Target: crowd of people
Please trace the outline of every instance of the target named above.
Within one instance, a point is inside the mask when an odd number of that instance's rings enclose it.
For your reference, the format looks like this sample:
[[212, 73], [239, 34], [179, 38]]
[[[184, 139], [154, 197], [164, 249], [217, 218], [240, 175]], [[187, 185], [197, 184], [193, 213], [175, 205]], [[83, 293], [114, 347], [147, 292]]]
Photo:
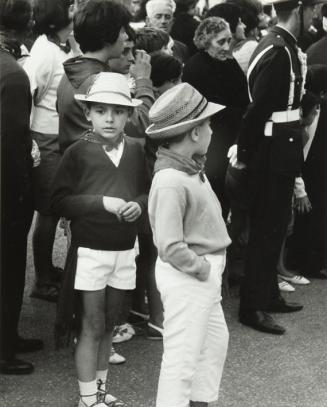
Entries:
[[[221, 304], [222, 286], [240, 285], [239, 321], [252, 329], [281, 336], [286, 330], [270, 314], [301, 311], [303, 305], [286, 301], [280, 293], [294, 291], [296, 285], [308, 285], [312, 278], [327, 279], [327, 141], [327, 4], [325, 0], [227, 0], [201, 3], [196, 0], [1, 0], [0, 7], [1, 173], [1, 306], [0, 371], [5, 374], [30, 374], [35, 367], [15, 355], [43, 349], [43, 341], [21, 337], [18, 329], [24, 289], [28, 234], [36, 211], [32, 234], [35, 281], [30, 297], [58, 304], [53, 335], [57, 349], [74, 341], [74, 357], [79, 389], [79, 407], [123, 407], [126, 403], [110, 393], [108, 365], [126, 361], [111, 345], [130, 339], [142, 330], [150, 340], [163, 340], [164, 349], [157, 394], [156, 407], [205, 407], [217, 399], [228, 346], [228, 332]], [[57, 227], [63, 228], [68, 243], [64, 271], [52, 262]]]

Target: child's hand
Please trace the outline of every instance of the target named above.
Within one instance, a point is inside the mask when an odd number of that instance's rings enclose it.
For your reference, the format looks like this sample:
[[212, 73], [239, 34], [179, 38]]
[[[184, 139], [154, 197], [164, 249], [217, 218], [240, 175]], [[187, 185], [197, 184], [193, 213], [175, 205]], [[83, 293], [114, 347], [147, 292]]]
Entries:
[[120, 208], [118, 212], [119, 216], [124, 220], [128, 222], [134, 222], [141, 215], [142, 211], [140, 205], [136, 202], [131, 201], [126, 203]]
[[202, 267], [202, 268], [199, 272], [195, 273], [195, 277], [200, 281], [206, 281], [208, 278], [210, 273], [210, 269], [211, 269], [210, 265], [206, 259], [204, 257], [205, 262], [207, 267]]
[[126, 201], [122, 199], [113, 197], [108, 197], [104, 196], [103, 199], [103, 203], [105, 210], [116, 215], [119, 220], [121, 220], [121, 217], [119, 213], [120, 208], [122, 208], [126, 203]]
[[310, 212], [312, 208], [311, 203], [308, 197], [309, 196], [303, 196], [305, 197], [297, 198], [295, 200], [295, 208], [298, 212], [303, 214], [306, 213]]

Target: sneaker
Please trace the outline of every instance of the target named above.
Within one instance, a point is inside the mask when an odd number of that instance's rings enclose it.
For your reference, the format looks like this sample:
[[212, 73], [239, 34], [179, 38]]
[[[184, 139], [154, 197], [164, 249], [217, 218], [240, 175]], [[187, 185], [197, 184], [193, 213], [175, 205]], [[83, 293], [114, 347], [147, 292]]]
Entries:
[[111, 348], [111, 353], [109, 359], [109, 364], [115, 364], [113, 365], [121, 364], [126, 362], [126, 358], [119, 354], [115, 351], [114, 347]]
[[120, 343], [125, 342], [131, 339], [135, 333], [135, 331], [131, 331], [134, 329], [128, 324], [124, 324], [122, 325], [116, 326], [114, 330], [113, 338], [112, 342], [115, 343]]
[[162, 340], [163, 338], [162, 333], [163, 335], [163, 329], [149, 322], [148, 321], [146, 332], [147, 330], [147, 338], [153, 340]]
[[285, 281], [282, 281], [278, 283], [279, 287], [279, 290], [285, 292], [294, 292], [295, 290], [295, 289], [292, 285]]
[[282, 279], [287, 281], [288, 282], [292, 282], [290, 283], [301, 285], [305, 285], [310, 284], [310, 281], [304, 277], [300, 275], [295, 275], [291, 277], [286, 276], [282, 275], [279, 275]]

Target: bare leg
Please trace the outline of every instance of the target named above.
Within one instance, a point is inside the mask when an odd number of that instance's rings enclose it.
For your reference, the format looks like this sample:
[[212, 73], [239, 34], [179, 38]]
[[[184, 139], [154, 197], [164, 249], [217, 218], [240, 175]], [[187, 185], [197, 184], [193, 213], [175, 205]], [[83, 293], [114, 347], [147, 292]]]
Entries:
[[100, 290], [96, 291], [82, 291], [82, 302], [83, 306], [82, 315], [82, 328], [78, 340], [75, 352], [75, 363], [77, 372], [78, 380], [82, 382], [89, 382], [95, 380], [98, 361], [100, 344], [105, 332], [105, 290]]
[[285, 262], [285, 253], [286, 235], [285, 237], [282, 244], [282, 245], [278, 262], [277, 267], [278, 274], [279, 274], [286, 277], [292, 277], [296, 275], [293, 271], [286, 269]]

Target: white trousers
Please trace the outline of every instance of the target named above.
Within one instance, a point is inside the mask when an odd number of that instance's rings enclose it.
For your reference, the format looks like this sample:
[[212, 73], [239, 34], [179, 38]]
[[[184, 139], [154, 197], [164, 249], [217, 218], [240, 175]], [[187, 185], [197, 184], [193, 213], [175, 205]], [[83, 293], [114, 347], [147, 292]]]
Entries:
[[219, 388], [227, 352], [229, 334], [221, 305], [221, 285], [222, 275], [225, 265], [225, 254], [205, 256], [211, 265], [210, 275], [207, 281], [201, 282], [192, 276], [174, 269], [170, 264], [162, 262], [158, 256], [156, 267], [156, 279], [164, 307], [163, 342], [164, 349], [158, 387], [156, 407], [188, 407], [190, 401], [197, 401], [210, 403], [218, 399]]

